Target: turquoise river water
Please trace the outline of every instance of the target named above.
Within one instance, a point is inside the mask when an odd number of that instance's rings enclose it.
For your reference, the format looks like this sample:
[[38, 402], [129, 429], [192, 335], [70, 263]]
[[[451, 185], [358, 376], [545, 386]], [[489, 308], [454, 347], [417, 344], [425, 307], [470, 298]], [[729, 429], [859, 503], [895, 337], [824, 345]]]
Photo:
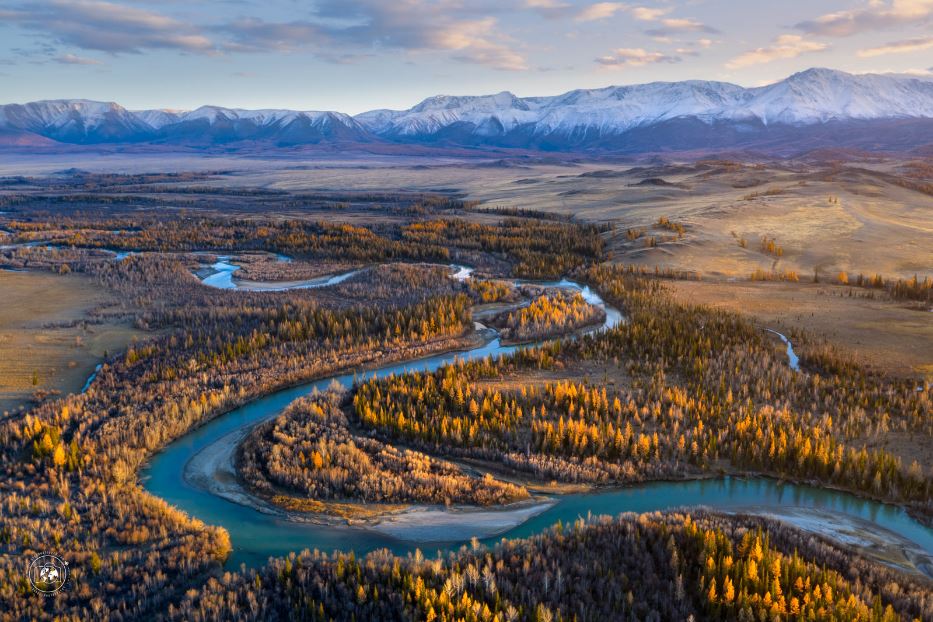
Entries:
[[[358, 379], [417, 370], [433, 370], [451, 361], [504, 355], [515, 351], [515, 346], [503, 346], [496, 337], [484, 345], [465, 352], [449, 353], [403, 363], [391, 364], [359, 374], [342, 374], [273, 393], [221, 416], [182, 437], [154, 456], [141, 475], [147, 491], [206, 523], [224, 527], [230, 535], [234, 551], [227, 563], [230, 567], [262, 565], [268, 558], [306, 549], [353, 551], [360, 554], [385, 547], [400, 555], [418, 548], [427, 554], [459, 548], [465, 541], [418, 543], [405, 541], [362, 528], [295, 522], [226, 500], [191, 484], [184, 477], [185, 466], [198, 452], [235, 430], [254, 425], [280, 413], [294, 399], [330, 385], [334, 380], [347, 387]], [[798, 509], [821, 510], [859, 519], [868, 526], [895, 533], [929, 555], [933, 553], [933, 530], [923, 526], [898, 507], [865, 500], [846, 493], [762, 478], [746, 479], [724, 477], [699, 481], [647, 483], [610, 491], [556, 496], [554, 506], [486, 542], [535, 534], [559, 521], [571, 522], [582, 516], [652, 511], [695, 506], [727, 511], [753, 508], [757, 511]], [[603, 329], [624, 320], [619, 312], [605, 305], [595, 292], [566, 280], [551, 284], [580, 290], [590, 302], [600, 305], [608, 312]], [[229, 268], [219, 265], [215, 287], [235, 287]], [[459, 269], [454, 278], [469, 278], [469, 269]], [[321, 279], [311, 287], [335, 283], [334, 279]]]

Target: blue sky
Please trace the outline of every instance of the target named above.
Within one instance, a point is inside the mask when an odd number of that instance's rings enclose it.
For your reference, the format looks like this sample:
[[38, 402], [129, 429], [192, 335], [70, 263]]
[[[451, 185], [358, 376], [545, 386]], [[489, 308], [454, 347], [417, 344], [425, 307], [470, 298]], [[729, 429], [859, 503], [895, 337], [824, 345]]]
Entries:
[[251, 108], [278, 107], [355, 113], [379, 107], [406, 108], [433, 94], [482, 94], [508, 90], [522, 96], [556, 94], [572, 89], [662, 80], [701, 79], [724, 80], [750, 86], [763, 84], [815, 65], [855, 72], [906, 72], [931, 75], [933, 60], [933, 0], [786, 0], [779, 2], [696, 0], [681, 2], [595, 2], [579, 0], [207, 0], [116, 1], [78, 0], [0, 0], [0, 103], [53, 98], [84, 98], [118, 102], [130, 108], [192, 108], [204, 104]]

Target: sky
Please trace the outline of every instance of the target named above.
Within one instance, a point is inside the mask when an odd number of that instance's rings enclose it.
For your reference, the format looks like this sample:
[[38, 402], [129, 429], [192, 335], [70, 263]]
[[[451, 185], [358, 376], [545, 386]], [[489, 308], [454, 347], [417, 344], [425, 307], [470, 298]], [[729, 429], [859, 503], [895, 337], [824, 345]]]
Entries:
[[0, 103], [22, 103], [41, 99], [78, 98], [117, 102], [130, 109], [160, 108], [191, 109], [206, 104], [234, 107], [340, 111], [353, 114], [377, 108], [407, 108], [434, 94], [487, 94], [507, 90], [520, 96], [551, 95], [578, 88], [688, 79], [723, 80], [747, 86], [763, 85], [810, 67], [828, 67], [856, 73], [895, 72], [933, 76], [933, 0], [783, 0], [779, 2], [716, 0], [605, 2], [569, 0], [0, 0]]

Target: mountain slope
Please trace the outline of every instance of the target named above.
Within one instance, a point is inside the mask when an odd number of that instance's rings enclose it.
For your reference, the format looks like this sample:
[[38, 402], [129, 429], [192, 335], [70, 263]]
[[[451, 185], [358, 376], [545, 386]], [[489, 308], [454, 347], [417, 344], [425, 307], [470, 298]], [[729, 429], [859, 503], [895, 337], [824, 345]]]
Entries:
[[825, 69], [811, 69], [769, 86], [748, 89], [729, 83], [702, 81], [648, 84], [573, 91], [554, 97], [518, 98], [509, 93], [480, 97], [432, 97], [406, 111], [377, 110], [359, 115], [355, 118], [379, 136], [394, 140], [467, 142], [473, 144], [533, 145], [558, 149], [590, 146], [625, 147], [625, 135], [638, 129], [643, 136], [649, 128], [657, 128], [658, 148], [665, 148], [664, 127], [689, 125], [688, 137], [715, 128], [728, 134], [738, 133], [737, 139], [752, 139], [774, 125], [795, 127], [818, 124], [933, 118], [933, 81], [904, 76], [878, 75], [853, 75]]
[[335, 145], [378, 142], [440, 146], [479, 146], [563, 151], [600, 150], [627, 152], [744, 148], [781, 152], [836, 146], [870, 149], [910, 149], [933, 142], [933, 81], [904, 75], [856, 75], [825, 69], [810, 69], [768, 86], [751, 88], [715, 81], [662, 82], [571, 91], [558, 96], [521, 98], [507, 92], [484, 96], [434, 96], [407, 110], [375, 110], [351, 117], [342, 113], [282, 110], [247, 110], [205, 106], [192, 111], [156, 110], [128, 111], [117, 104], [75, 100], [55, 100], [0, 106], [0, 131], [11, 145], [46, 140], [82, 144], [117, 143], [149, 143], [192, 146], [237, 145], [285, 146], [330, 143]]
[[266, 141], [276, 145], [311, 144], [327, 141], [368, 142], [376, 139], [352, 117], [341, 113], [329, 112], [277, 110], [258, 110], [254, 111], [205, 106], [192, 111], [147, 110], [129, 111], [115, 103], [92, 102], [85, 100], [46, 100], [22, 105], [16, 104], [0, 106], [0, 129], [11, 135], [27, 133], [66, 143], [84, 144], [149, 142], [200, 145], [222, 144], [239, 141]]
[[376, 139], [351, 116], [333, 112], [302, 112], [286, 110], [253, 110], [229, 109], [212, 106], [204, 106], [191, 112], [170, 114], [156, 117], [150, 110], [139, 114], [151, 119], [157, 138], [160, 142], [205, 144], [219, 144], [240, 141], [265, 141], [281, 146], [301, 144], [316, 144], [322, 142], [369, 142]]
[[0, 128], [30, 132], [61, 142], [74, 143], [128, 142], [138, 140], [150, 131], [151, 127], [132, 113], [114, 103], [106, 103], [83, 100], [48, 100], [21, 105], [13, 104], [0, 107]]

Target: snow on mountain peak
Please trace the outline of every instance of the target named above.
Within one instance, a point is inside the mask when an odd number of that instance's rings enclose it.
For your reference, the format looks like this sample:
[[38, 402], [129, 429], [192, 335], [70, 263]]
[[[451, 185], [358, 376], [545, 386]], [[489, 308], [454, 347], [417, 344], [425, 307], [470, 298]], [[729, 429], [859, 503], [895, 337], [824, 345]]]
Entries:
[[748, 109], [765, 123], [805, 124], [844, 119], [866, 119], [912, 117], [933, 118], [933, 84], [910, 76], [886, 74], [870, 74], [854, 75], [829, 69], [815, 68], [794, 74], [781, 82], [751, 90], [755, 96]]
[[635, 128], [680, 118], [695, 118], [704, 121], [759, 121], [763, 123], [807, 124], [834, 120], [933, 117], [933, 83], [909, 76], [868, 74], [856, 75], [828, 69], [815, 68], [795, 74], [782, 81], [764, 87], [746, 88], [730, 83], [707, 81], [658, 82], [572, 91], [556, 96], [520, 98], [507, 92], [486, 96], [440, 96], [429, 98], [408, 110], [399, 111], [379, 110], [361, 114], [356, 117], [364, 126], [383, 136], [431, 134], [455, 123], [469, 123], [488, 132], [491, 122], [498, 122], [505, 134], [520, 124], [534, 124], [536, 133], [569, 132], [586, 127], [604, 133], [621, 133]]
[[[704, 145], [721, 135], [704, 134], [704, 125], [733, 124], [744, 135], [781, 125], [785, 132], [819, 123], [933, 118], [933, 80], [897, 74], [853, 74], [815, 67], [766, 86], [748, 88], [725, 82], [694, 80], [579, 89], [555, 96], [519, 97], [508, 91], [478, 96], [439, 95], [427, 98], [408, 110], [374, 110], [351, 117], [343, 113], [278, 109], [249, 110], [206, 105], [190, 111], [160, 109], [128, 111], [115, 103], [84, 100], [50, 100], [0, 106], [0, 127], [36, 134], [59, 141], [83, 143], [164, 141], [205, 143], [264, 140], [280, 144], [309, 144], [324, 140], [355, 141], [389, 140], [515, 146], [545, 145], [556, 150], [606, 144], [608, 138], [629, 149], [628, 133], [651, 127], [653, 139], [643, 138], [648, 149], [654, 141]], [[683, 132], [687, 126], [696, 130], [690, 138]], [[675, 124], [670, 132], [665, 124]], [[923, 131], [915, 140], [923, 141]]]
[[92, 129], [98, 126], [110, 115], [130, 114], [125, 109], [113, 102], [99, 102], [81, 99], [75, 100], [46, 100], [25, 104], [24, 107], [33, 118], [48, 126], [55, 127], [63, 127], [72, 123], [81, 122], [86, 129]]

